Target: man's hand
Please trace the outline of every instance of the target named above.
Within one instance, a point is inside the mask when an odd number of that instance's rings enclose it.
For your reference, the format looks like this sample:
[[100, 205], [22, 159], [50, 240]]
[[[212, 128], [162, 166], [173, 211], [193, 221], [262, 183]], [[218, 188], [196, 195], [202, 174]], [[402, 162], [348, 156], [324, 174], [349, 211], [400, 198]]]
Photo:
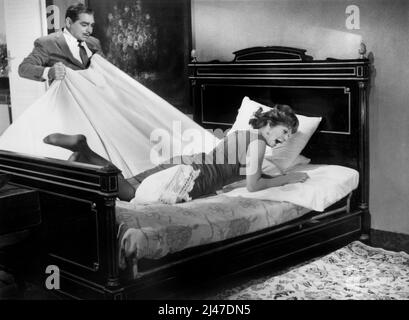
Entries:
[[48, 76], [50, 80], [62, 80], [65, 78], [66, 74], [66, 70], [65, 65], [61, 62], [57, 62], [59, 63], [54, 64], [54, 66], [50, 68], [49, 73], [48, 71]]

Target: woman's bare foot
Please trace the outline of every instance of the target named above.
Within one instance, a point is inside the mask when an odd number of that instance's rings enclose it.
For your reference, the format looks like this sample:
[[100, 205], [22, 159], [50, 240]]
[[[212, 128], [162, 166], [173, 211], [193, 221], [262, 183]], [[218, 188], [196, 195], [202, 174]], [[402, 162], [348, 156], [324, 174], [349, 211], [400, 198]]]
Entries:
[[84, 149], [84, 147], [87, 147], [87, 141], [85, 136], [80, 134], [78, 135], [69, 135], [57, 133], [54, 133], [49, 135], [43, 139], [44, 143], [52, 145], [57, 146], [76, 152], [80, 151]]

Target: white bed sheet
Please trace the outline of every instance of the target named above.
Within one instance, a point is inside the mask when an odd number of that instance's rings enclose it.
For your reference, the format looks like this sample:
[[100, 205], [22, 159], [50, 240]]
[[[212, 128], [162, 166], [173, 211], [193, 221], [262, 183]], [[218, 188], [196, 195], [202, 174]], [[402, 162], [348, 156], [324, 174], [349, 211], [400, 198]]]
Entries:
[[255, 192], [249, 192], [245, 187], [237, 188], [231, 191], [224, 193], [225, 196], [234, 197], [242, 197], [261, 200], [282, 201], [289, 202], [302, 207], [321, 212], [356, 189], [359, 183], [359, 175], [358, 171], [347, 167], [335, 165], [316, 165], [309, 164], [297, 166], [288, 172], [304, 172], [309, 175], [309, 179], [302, 183], [289, 184], [279, 187], [275, 187], [269, 188]]

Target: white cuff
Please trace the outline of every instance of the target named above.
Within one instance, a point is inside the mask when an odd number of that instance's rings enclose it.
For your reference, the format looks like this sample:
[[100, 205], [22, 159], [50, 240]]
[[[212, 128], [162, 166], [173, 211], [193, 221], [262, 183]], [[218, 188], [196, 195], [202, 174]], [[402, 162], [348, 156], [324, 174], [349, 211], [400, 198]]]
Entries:
[[44, 80], [49, 80], [48, 75], [50, 68], [51, 67], [45, 67], [42, 77]]

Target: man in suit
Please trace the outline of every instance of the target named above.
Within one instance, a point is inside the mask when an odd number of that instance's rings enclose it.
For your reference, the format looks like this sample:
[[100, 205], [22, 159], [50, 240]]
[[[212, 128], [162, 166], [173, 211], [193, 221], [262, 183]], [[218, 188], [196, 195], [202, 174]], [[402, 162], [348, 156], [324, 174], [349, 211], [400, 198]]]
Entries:
[[64, 79], [66, 72], [66, 67], [76, 70], [82, 70], [87, 68], [89, 64], [91, 56], [96, 53], [102, 53], [99, 40], [91, 36], [95, 24], [94, 17], [94, 13], [91, 9], [80, 3], [69, 7], [66, 13], [66, 27], [61, 31], [37, 39], [34, 43], [34, 48], [28, 57], [26, 57], [20, 65], [18, 71], [20, 76], [29, 79], [39, 81], [51, 81]]

